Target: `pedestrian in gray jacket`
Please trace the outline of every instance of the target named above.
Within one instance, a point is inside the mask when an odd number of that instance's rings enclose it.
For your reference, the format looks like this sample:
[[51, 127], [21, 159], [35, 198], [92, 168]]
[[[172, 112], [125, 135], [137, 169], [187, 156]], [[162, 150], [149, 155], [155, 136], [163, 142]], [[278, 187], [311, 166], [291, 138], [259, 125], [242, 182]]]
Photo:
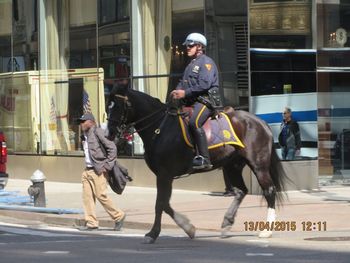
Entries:
[[84, 217], [85, 215], [86, 226], [80, 228], [80, 230], [98, 230], [98, 222], [95, 209], [97, 199], [106, 211], [115, 222], [115, 230], [119, 231], [123, 224], [125, 217], [125, 213], [121, 210], [116, 208], [111, 200], [107, 195], [107, 181], [108, 171], [112, 169], [115, 163], [117, 151], [115, 144], [104, 136], [104, 131], [96, 125], [94, 116], [91, 113], [87, 113], [82, 116], [79, 119], [80, 126], [83, 132], [83, 138], [82, 142], [84, 151], [86, 167], [82, 174], [83, 195]]

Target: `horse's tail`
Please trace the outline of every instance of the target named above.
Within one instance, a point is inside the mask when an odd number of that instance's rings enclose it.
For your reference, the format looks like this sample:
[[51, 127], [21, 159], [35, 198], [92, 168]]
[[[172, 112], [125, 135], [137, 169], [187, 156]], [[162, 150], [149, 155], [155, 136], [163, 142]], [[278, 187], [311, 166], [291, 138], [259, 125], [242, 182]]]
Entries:
[[285, 187], [286, 183], [289, 179], [286, 174], [279, 158], [276, 152], [275, 146], [274, 145], [272, 146], [271, 155], [270, 174], [273, 182], [275, 186], [277, 192], [276, 194], [277, 202], [281, 204], [282, 204], [284, 200], [287, 195], [285, 191]]

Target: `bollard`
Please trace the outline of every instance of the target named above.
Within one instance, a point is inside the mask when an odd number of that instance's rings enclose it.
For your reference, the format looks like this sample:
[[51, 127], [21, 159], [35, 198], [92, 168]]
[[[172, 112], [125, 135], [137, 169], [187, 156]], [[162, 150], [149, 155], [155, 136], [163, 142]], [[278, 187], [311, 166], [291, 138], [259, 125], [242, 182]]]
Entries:
[[32, 185], [28, 188], [28, 194], [34, 198], [34, 206], [37, 207], [46, 207], [45, 189], [44, 184], [44, 183], [46, 179], [45, 175], [40, 170], [36, 170], [33, 174], [30, 179], [32, 181]]

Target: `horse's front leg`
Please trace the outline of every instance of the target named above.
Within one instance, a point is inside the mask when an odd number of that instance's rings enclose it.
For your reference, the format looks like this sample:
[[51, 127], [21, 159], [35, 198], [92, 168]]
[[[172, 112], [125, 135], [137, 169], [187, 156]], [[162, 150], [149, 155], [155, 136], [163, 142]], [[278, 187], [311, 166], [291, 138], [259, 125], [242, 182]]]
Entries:
[[172, 181], [174, 181], [170, 178], [167, 178], [161, 175], [157, 175], [157, 195], [155, 209], [155, 218], [154, 223], [151, 230], [145, 235], [144, 239], [144, 243], [151, 244], [155, 242], [159, 235], [161, 230], [161, 222], [162, 212], [165, 211], [168, 213], [173, 213], [172, 209], [171, 209], [169, 204], [172, 190]]
[[182, 228], [188, 236], [192, 239], [195, 237], [196, 228], [192, 225], [187, 217], [177, 212], [173, 212], [174, 216], [172, 217], [178, 226]]

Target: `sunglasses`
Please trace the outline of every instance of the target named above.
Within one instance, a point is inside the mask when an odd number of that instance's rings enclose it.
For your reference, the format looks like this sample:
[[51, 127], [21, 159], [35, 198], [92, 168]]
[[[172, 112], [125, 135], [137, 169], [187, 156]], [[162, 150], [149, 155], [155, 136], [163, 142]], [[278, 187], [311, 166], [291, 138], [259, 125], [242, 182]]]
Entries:
[[192, 48], [197, 45], [195, 44], [189, 44], [185, 46], [188, 48]]

